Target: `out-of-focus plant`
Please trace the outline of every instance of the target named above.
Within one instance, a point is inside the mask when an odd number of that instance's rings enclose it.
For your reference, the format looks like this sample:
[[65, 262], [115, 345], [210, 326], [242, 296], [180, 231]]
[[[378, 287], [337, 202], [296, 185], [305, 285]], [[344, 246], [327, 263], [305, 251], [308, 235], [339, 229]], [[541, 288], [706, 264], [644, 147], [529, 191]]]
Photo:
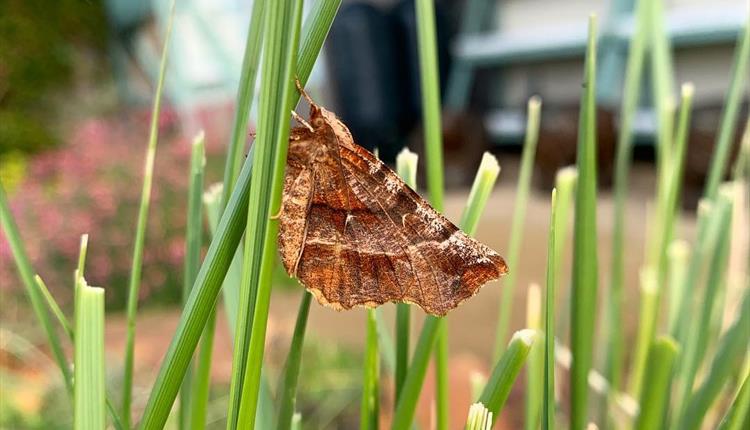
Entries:
[[[133, 138], [133, 130], [145, 130], [147, 118], [134, 115], [126, 121], [97, 118], [82, 123], [72, 134], [64, 147], [38, 155], [29, 161], [26, 177], [9, 196], [11, 209], [26, 240], [25, 244], [31, 261], [58, 300], [64, 304], [72, 302], [70, 275], [75, 267], [78, 254], [78, 239], [82, 233], [89, 233], [91, 240], [90, 263], [86, 278], [94, 285], [108, 285], [107, 305], [117, 308], [124, 305], [133, 237], [133, 224], [138, 209], [144, 138]], [[150, 218], [145, 246], [142, 296], [152, 296], [154, 300], [178, 301], [180, 295], [184, 249], [184, 236], [188, 179], [184, 172], [189, 166], [191, 144], [184, 138], [166, 138], [156, 161], [152, 202], [153, 212]], [[0, 289], [14, 291], [20, 289], [8, 243], [0, 240]], [[161, 119], [161, 128], [170, 128], [174, 120], [173, 113], [165, 112]]]

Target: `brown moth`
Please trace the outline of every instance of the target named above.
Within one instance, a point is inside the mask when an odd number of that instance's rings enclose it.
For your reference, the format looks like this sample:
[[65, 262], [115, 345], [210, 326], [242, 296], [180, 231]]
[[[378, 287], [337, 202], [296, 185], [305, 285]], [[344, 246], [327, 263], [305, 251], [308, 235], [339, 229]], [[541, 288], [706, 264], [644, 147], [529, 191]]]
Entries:
[[291, 129], [285, 177], [278, 244], [282, 262], [289, 275], [298, 278], [320, 303], [341, 310], [359, 306], [374, 307], [387, 302], [404, 302], [416, 304], [429, 314], [442, 316], [476, 293], [482, 285], [507, 273], [507, 266], [500, 255], [467, 235], [434, 209], [375, 156], [355, 143], [347, 127], [331, 112], [315, 104], [298, 83], [298, 88], [310, 105], [309, 123], [294, 115], [303, 126]]

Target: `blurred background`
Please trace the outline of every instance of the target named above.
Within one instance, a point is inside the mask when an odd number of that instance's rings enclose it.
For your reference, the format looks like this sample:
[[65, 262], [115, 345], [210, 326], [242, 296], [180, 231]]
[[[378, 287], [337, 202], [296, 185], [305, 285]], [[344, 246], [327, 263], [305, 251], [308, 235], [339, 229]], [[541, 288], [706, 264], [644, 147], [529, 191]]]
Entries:
[[[125, 331], [124, 307], [152, 98], [169, 7], [167, 0], [3, 0], [0, 4], [0, 175], [34, 266], [66, 309], [72, 308], [72, 276], [82, 232], [90, 235], [87, 281], [107, 289], [109, 373], [118, 378]], [[606, 274], [613, 207], [609, 195], [628, 42], [633, 31], [633, 0], [436, 0], [447, 185], [446, 216], [457, 221], [483, 151], [497, 154], [503, 169], [476, 236], [502, 254], [507, 247], [528, 98], [538, 94], [543, 99], [542, 122], [534, 173], [535, 194], [530, 200], [518, 273], [518, 309], [523, 309], [526, 285], [543, 280], [549, 191], [558, 168], [574, 163], [587, 17], [592, 11], [600, 17], [598, 96], [599, 173], [602, 196], [599, 210], [602, 272]], [[206, 130], [208, 150], [207, 184], [221, 180], [252, 0], [178, 0], [170, 51], [150, 216], [146, 242], [136, 362], [136, 402], [143, 403], [179, 315], [190, 143], [196, 132]], [[404, 146], [421, 153], [421, 115], [415, 17], [413, 0], [344, 0], [307, 87], [314, 99], [337, 113], [350, 128], [357, 142], [391, 162]], [[664, 27], [672, 48], [675, 83], [695, 83], [695, 106], [689, 138], [682, 200], [685, 207], [695, 207], [710, 160], [738, 33], [749, 12], [747, 0], [666, 0]], [[66, 407], [57, 401], [65, 395], [54, 366], [43, 352], [43, 337], [28, 309], [5, 237], [0, 242], [0, 428], [66, 428]], [[309, 349], [304, 362], [300, 407], [320, 428], [347, 427], [347, 408], [355, 423], [364, 315], [361, 311], [338, 313], [315, 306], [311, 313]], [[634, 307], [647, 207], [654, 189], [653, 143], [656, 129], [651, 80], [647, 63], [635, 125], [636, 145], [629, 198], [626, 267], [627, 306]], [[482, 290], [482, 299], [470, 301], [452, 314], [451, 343], [457, 391], [469, 398], [468, 374], [488, 370], [500, 292], [497, 284]], [[300, 287], [279, 273], [269, 326], [270, 364], [276, 347], [282, 357], [292, 329]], [[231, 368], [231, 344], [226, 326], [219, 325], [214, 363], [216, 385], [228, 385]], [[691, 238], [694, 220], [687, 214], [678, 223], [682, 235]], [[513, 315], [513, 328], [524, 326], [522, 312]], [[748, 95], [746, 90], [740, 118], [748, 118]], [[218, 397], [216, 411], [222, 413], [225, 400]], [[429, 404], [419, 412], [428, 418]]]

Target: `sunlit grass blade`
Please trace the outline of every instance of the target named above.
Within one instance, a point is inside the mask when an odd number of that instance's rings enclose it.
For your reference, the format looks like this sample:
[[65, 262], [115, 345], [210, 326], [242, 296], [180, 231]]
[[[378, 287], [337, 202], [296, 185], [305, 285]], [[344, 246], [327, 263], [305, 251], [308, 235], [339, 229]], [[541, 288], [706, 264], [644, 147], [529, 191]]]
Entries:
[[[507, 256], [506, 260], [510, 267], [519, 268], [520, 250], [524, 231], [527, 205], [535, 158], [539, 132], [541, 101], [540, 97], [534, 96], [529, 99], [527, 106], [527, 114], [526, 133], [523, 147], [520, 171], [517, 186]], [[498, 359], [507, 341], [507, 336], [513, 308], [514, 296], [519, 270], [510, 270], [503, 282], [495, 343], [494, 359]]]
[[237, 91], [237, 100], [235, 108], [232, 132], [226, 155], [221, 205], [222, 210], [227, 204], [242, 166], [243, 154], [248, 136], [248, 122], [255, 92], [255, 84], [261, 52], [264, 25], [263, 12], [267, 1], [253, 1], [252, 6], [239, 84]]
[[[535, 342], [530, 351], [527, 360], [528, 362], [526, 374], [526, 386], [524, 404], [525, 409], [524, 418], [524, 428], [528, 430], [535, 430], [539, 428], [540, 422], [540, 414], [542, 403], [542, 398], [544, 379], [544, 351], [545, 343], [539, 342]], [[527, 294], [527, 312], [526, 310], [527, 327], [536, 331], [541, 334], [542, 324], [542, 310], [541, 289], [538, 284], [532, 283], [529, 287]]]
[[499, 175], [501, 168], [495, 156], [485, 151], [473, 182], [471, 190], [462, 214], [460, 226], [468, 235], [473, 236], [476, 232], [481, 215], [483, 212]]
[[63, 350], [59, 336], [45, 307], [45, 300], [44, 295], [34, 278], [34, 273], [25, 248], [9, 206], [4, 189], [0, 183], [0, 223], [6, 239], [8, 243], [26, 294], [38, 322], [43, 329], [54, 360], [60, 370], [67, 390], [72, 397], [73, 392], [72, 374]]
[[[301, 0], [284, 3], [269, 4], [266, 13], [263, 62], [262, 69], [258, 133], [256, 143], [257, 153], [253, 168], [255, 177], [251, 185], [250, 204], [246, 229], [245, 256], [241, 289], [241, 305], [250, 311], [246, 316], [241, 313], [238, 322], [238, 333], [241, 324], [250, 335], [248, 344], [245, 338], [238, 338], [235, 347], [247, 351], [244, 372], [233, 374], [232, 383], [232, 401], [229, 409], [228, 428], [254, 428], [255, 422], [271, 292], [272, 272], [276, 259], [276, 238], [278, 234], [278, 220], [271, 217], [280, 211], [289, 132], [289, 120], [293, 97], [289, 96], [293, 83], [300, 28], [302, 9]], [[247, 306], [242, 301], [250, 302]]]
[[[379, 426], [379, 361], [378, 344], [377, 323], [374, 309], [367, 309], [367, 331], [365, 353], [363, 368], [364, 372], [360, 413], [360, 430], [377, 430]], [[283, 428], [279, 426], [279, 430]]]
[[[251, 148], [239, 176], [226, 208], [219, 221], [215, 236], [210, 245], [189, 297], [149, 398], [141, 423], [141, 429], [162, 428], [176, 396], [179, 385], [206, 323], [209, 318], [220, 288], [244, 231], [247, 217], [251, 173], [255, 150]], [[301, 47], [297, 64], [297, 75], [303, 84], [309, 75], [315, 60], [341, 0], [318, 1], [313, 5], [303, 29], [304, 41]], [[289, 90], [292, 101], [296, 102], [299, 96], [294, 88]]]
[[[200, 256], [202, 240], [202, 206], [203, 180], [205, 164], [205, 134], [201, 131], [193, 140], [191, 148], [191, 157], [189, 178], [186, 229], [186, 246], [183, 273], [183, 283], [182, 300], [184, 306], [200, 266]], [[191, 395], [201, 395], [194, 392], [193, 383], [193, 366], [190, 366], [184, 378], [180, 393], [179, 428], [194, 428], [188, 425], [192, 413], [200, 413], [195, 407], [201, 409], [200, 403], [192, 404]], [[198, 386], [206, 386], [202, 382], [198, 381]], [[207, 330], [211, 331], [214, 329], [207, 326]], [[212, 333], [207, 337], [213, 338]], [[210, 366], [210, 355], [208, 355], [209, 364]]]
[[297, 385], [302, 357], [302, 352], [312, 295], [307, 291], [303, 291], [299, 307], [298, 312], [289, 352], [288, 352], [277, 391], [278, 415], [277, 413], [276, 428], [282, 430], [290, 428], [295, 413]]
[[674, 340], [668, 337], [659, 337], [652, 342], [648, 355], [648, 363], [646, 371], [646, 378], [648, 385], [644, 385], [640, 392], [640, 411], [635, 426], [636, 430], [657, 430], [664, 427], [666, 415], [669, 405], [670, 384], [674, 361], [678, 352], [678, 347]]
[[[418, 53], [419, 61], [422, 116], [428, 192], [430, 202], [438, 212], [442, 212], [444, 191], [443, 152], [441, 107], [434, 0], [415, 0]], [[448, 332], [447, 321], [438, 322], [438, 337], [435, 347], [436, 397], [436, 410], [437, 414], [436, 425], [437, 430], [446, 430], [449, 425], [448, 346]]]
[[718, 290], [723, 282], [726, 271], [726, 266], [729, 248], [729, 227], [731, 220], [731, 196], [723, 192], [718, 195], [718, 200], [712, 212], [705, 245], [709, 259], [706, 278], [706, 284], [698, 303], [698, 307], [689, 321], [690, 328], [686, 337], [679, 375], [680, 389], [678, 390], [677, 409], [681, 415], [685, 413], [686, 403], [692, 389], [696, 375], [705, 355], [710, 325], [715, 307], [714, 305]]
[[570, 375], [571, 397], [570, 428], [574, 430], [582, 429], [587, 425], [588, 375], [592, 362], [594, 325], [596, 313], [598, 276], [596, 198], [597, 194], [596, 163], [596, 116], [595, 93], [596, 59], [596, 18], [592, 15], [589, 20], [588, 44], [585, 63], [584, 86], [581, 103], [578, 144], [578, 163], [579, 181], [576, 196], [576, 211], [575, 215], [571, 319], [571, 347], [573, 358]]
[[741, 104], [743, 98], [747, 91], [743, 89], [748, 78], [750, 58], [750, 14], [746, 13], [744, 29], [740, 32], [735, 50], [732, 74], [723, 109], [722, 115], [710, 168], [703, 195], [713, 200], [718, 190], [719, 186], [726, 170]]
[[105, 428], [106, 420], [105, 371], [104, 340], [104, 290], [100, 288], [90, 287], [80, 278], [81, 285], [76, 289], [75, 308], [75, 349], [74, 353], [75, 385], [74, 429], [79, 430], [96, 430]]
[[[395, 380], [395, 398], [394, 407], [398, 400], [407, 373], [409, 362], [411, 322], [411, 309], [409, 304], [405, 303], [398, 303], [396, 306], [396, 357]], [[405, 148], [397, 155], [396, 162], [397, 172], [407, 185], [416, 190], [417, 188], [417, 171], [418, 155]]]
[[489, 380], [478, 401], [483, 403], [492, 414], [493, 424], [496, 420], [506, 401], [517, 376], [526, 360], [530, 350], [539, 336], [537, 330], [527, 329], [518, 331], [514, 334], [507, 348], [495, 366]]
[[555, 428], [555, 324], [555, 304], [557, 272], [555, 265], [555, 252], [557, 240], [562, 239], [557, 237], [557, 220], [560, 208], [557, 197], [557, 189], [553, 189], [551, 196], [551, 206], [550, 223], [548, 237], [544, 317], [543, 377], [541, 414], [541, 429], [548, 430]]
[[136, 319], [142, 270], [143, 254], [150, 202], [153, 177], [154, 164], [157, 146], [162, 93], [166, 74], [167, 60], [174, 16], [175, 5], [176, 1], [172, 0], [162, 51], [158, 80], [151, 113], [151, 120], [148, 144], [144, 164], [142, 189], [135, 234], [134, 245], [128, 287], [127, 312], [127, 330], [125, 352], [122, 403], [122, 416], [126, 427], [130, 427], [133, 378]]
[[[417, 345], [402, 389], [402, 393], [397, 404], [392, 425], [392, 429], [407, 429], [411, 424], [424, 380], [429, 360], [438, 332], [441, 319], [433, 316], [426, 316]], [[472, 212], [481, 213], [486, 205], [489, 194], [495, 183], [500, 171], [500, 167], [495, 157], [488, 153], [485, 153], [478, 169], [470, 195], [463, 213], [466, 214]], [[459, 226], [469, 235], [474, 235], [480, 218], [472, 216], [461, 216], [468, 224]]]
[[490, 430], [492, 426], [493, 420], [492, 418], [493, 414], [481, 403], [474, 403], [470, 407], [465, 427], [465, 430]]
[[649, 39], [651, 74], [653, 78], [653, 103], [657, 117], [656, 155], [657, 163], [657, 171], [662, 171], [671, 152], [672, 132], [672, 116], [664, 115], [670, 111], [670, 104], [674, 105], [674, 69], [670, 41], [666, 31], [666, 22], [663, 1], [647, 1], [645, 6], [649, 8], [647, 19], [649, 23], [648, 34]]
[[744, 378], [738, 391], [734, 399], [727, 410], [718, 427], [718, 430], [740, 430], [750, 414], [750, 372], [746, 371]]
[[742, 304], [734, 323], [724, 334], [719, 341], [718, 347], [704, 380], [687, 400], [675, 428], [690, 430], [701, 428], [707, 412], [720, 393], [731, 375], [737, 374], [747, 353], [748, 343], [750, 336], [750, 292], [746, 292]]

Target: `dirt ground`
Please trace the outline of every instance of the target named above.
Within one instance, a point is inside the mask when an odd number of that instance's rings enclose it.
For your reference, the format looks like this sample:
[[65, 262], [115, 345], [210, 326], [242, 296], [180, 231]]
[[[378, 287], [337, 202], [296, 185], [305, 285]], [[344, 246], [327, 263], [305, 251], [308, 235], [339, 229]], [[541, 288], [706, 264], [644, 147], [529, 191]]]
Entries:
[[[489, 373], [502, 285], [501, 281], [486, 285], [480, 293], [449, 315], [449, 340], [451, 360], [452, 416], [457, 429], [471, 401], [469, 378], [473, 372]], [[518, 271], [518, 285], [513, 303], [512, 330], [525, 327], [526, 291], [530, 283], [542, 283], [545, 275], [547, 230], [550, 207], [547, 194], [536, 189], [529, 200], [520, 263], [509, 262], [510, 268]], [[647, 212], [654, 185], [653, 169], [648, 164], [635, 164], [631, 178], [632, 190], [627, 204], [625, 317], [632, 322], [637, 308], [637, 273], [642, 260]], [[139, 387], [136, 391], [136, 402], [146, 400], [147, 392], [179, 318], [178, 310], [146, 310], [139, 315], [136, 359]], [[504, 255], [506, 250], [514, 202], [515, 184], [511, 178], [517, 178], [517, 157], [505, 159], [501, 156], [500, 161], [503, 168], [499, 182], [489, 201], [477, 233], [478, 239]], [[308, 326], [308, 338], [337, 343], [354, 350], [361, 349], [364, 341], [365, 313], [362, 309], [340, 313], [313, 303]], [[268, 332], [268, 343], [283, 350], [287, 347], [293, 327], [301, 291], [285, 290], [273, 294]], [[600, 195], [598, 210], [599, 227], [600, 301], [604, 298], [602, 292], [607, 284], [612, 229], [613, 207], [610, 191], [604, 190]], [[215, 342], [214, 377], [217, 382], [228, 383], [231, 371], [231, 342], [222, 313]], [[107, 322], [107, 349], [112, 360], [120, 359], [125, 337], [125, 325], [122, 316], [113, 316]], [[450, 192], [445, 201], [446, 215], [453, 220], [459, 219], [467, 194], [467, 190]], [[683, 214], [678, 225], [678, 237], [692, 238], [694, 218]], [[570, 250], [567, 249], [558, 299], [564, 297], [569, 278]], [[419, 413], [420, 422], [428, 424], [431, 415], [428, 395], [424, 397]], [[521, 407], [520, 393], [516, 389], [509, 401], [509, 411]], [[519, 425], [517, 418], [520, 414], [502, 417], [507, 429]], [[416, 310], [412, 339], [416, 341], [422, 313]], [[394, 321], [394, 306], [383, 307], [386, 321]], [[428, 393], [434, 382], [430, 372], [425, 388]], [[626, 322], [625, 327], [631, 337], [634, 324]]]

